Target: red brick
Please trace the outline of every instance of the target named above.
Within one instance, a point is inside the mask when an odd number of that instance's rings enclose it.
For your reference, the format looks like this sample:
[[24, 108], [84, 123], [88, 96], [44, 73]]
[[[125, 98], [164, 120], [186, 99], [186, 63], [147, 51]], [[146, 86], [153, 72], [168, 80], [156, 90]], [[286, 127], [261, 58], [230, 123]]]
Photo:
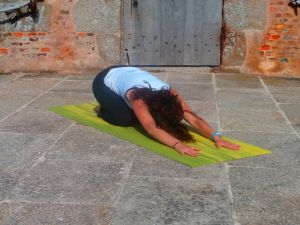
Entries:
[[41, 48], [40, 51], [45, 53], [46, 52], [50, 52], [50, 48], [48, 47], [43, 47], [45, 48]]
[[24, 33], [22, 32], [13, 32], [12, 35], [13, 37], [20, 38], [24, 36]]
[[277, 8], [273, 6], [270, 6], [269, 9], [271, 12], [277, 12]]
[[8, 49], [6, 48], [0, 48], [0, 54], [8, 54]]
[[31, 32], [27, 33], [27, 36], [32, 37], [32, 36], [36, 36], [38, 34], [35, 32]]
[[281, 38], [281, 35], [278, 35], [274, 34], [270, 36], [270, 39], [273, 40], [277, 40]]
[[261, 49], [259, 50], [266, 51], [271, 49], [270, 45], [263, 45], [259, 48]]
[[84, 37], [86, 36], [86, 33], [84, 32], [78, 32], [78, 36], [83, 38]]
[[47, 33], [45, 32], [38, 32], [37, 35], [40, 36], [46, 36]]

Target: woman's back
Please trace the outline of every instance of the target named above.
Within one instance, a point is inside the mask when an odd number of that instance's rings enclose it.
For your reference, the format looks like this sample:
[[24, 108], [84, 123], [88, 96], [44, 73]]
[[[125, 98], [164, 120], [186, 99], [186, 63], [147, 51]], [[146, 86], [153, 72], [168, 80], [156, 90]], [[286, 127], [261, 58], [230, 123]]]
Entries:
[[144, 87], [159, 90], [163, 88], [169, 89], [170, 88], [168, 84], [162, 81], [151, 74], [138, 68], [134, 67], [121, 67], [115, 68], [110, 70], [104, 79], [104, 84], [109, 88], [115, 93], [124, 99], [127, 104], [131, 107], [130, 103], [128, 102], [126, 96], [126, 92], [130, 89], [135, 88], [140, 88]]

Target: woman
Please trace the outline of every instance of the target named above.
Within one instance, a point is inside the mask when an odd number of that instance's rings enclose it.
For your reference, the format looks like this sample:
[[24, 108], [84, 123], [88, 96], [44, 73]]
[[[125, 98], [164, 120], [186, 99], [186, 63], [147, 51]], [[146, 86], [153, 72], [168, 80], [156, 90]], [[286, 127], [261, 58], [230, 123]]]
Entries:
[[214, 141], [218, 148], [223, 147], [238, 151], [239, 146], [222, 139], [220, 133], [216, 132], [201, 118], [196, 115], [178, 93], [167, 84], [147, 72], [134, 67], [122, 66], [119, 65], [110, 67], [99, 73], [94, 80], [93, 85], [93, 92], [100, 105], [100, 111], [98, 116], [111, 124], [119, 126], [132, 126], [140, 123], [149, 135], [164, 144], [173, 148], [180, 153], [196, 157], [199, 155], [200, 149], [186, 145], [182, 142], [192, 142], [193, 138], [189, 133], [187, 129], [181, 122], [182, 119], [186, 120], [189, 124], [197, 130], [201, 135]]

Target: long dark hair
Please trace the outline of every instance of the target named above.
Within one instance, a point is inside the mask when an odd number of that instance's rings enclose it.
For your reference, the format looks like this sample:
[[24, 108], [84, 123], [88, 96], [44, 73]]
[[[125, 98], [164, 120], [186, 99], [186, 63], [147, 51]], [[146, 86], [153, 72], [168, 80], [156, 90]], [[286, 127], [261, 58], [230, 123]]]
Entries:
[[194, 141], [194, 139], [188, 131], [187, 127], [182, 124], [181, 121], [183, 118], [183, 110], [177, 95], [173, 95], [168, 88], [163, 88], [159, 90], [156, 90], [150, 87], [151, 88], [144, 87], [136, 88], [133, 94], [133, 99], [142, 99], [147, 106], [150, 113], [154, 119], [156, 126], [166, 131], [178, 139], [182, 141]]

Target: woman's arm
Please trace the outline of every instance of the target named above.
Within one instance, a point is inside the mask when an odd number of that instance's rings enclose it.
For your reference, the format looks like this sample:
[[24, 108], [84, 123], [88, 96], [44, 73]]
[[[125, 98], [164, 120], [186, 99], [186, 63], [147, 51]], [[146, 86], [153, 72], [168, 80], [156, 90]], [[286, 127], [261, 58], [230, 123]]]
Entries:
[[198, 156], [200, 150], [194, 147], [191, 147], [186, 145], [179, 140], [168, 133], [164, 130], [156, 126], [155, 122], [150, 113], [147, 106], [145, 105], [144, 101], [140, 99], [134, 100], [133, 101], [130, 97], [130, 93], [128, 93], [128, 98], [130, 102], [132, 105], [133, 110], [137, 118], [148, 134], [155, 139], [164, 144], [168, 146], [173, 148], [181, 154], [184, 154], [196, 157], [197, 156]]
[[[203, 136], [209, 139], [211, 139], [211, 135], [214, 133], [214, 129], [210, 127], [208, 123], [202, 118], [198, 116], [194, 113], [190, 107], [184, 100], [182, 97], [181, 98], [173, 88], [171, 91], [172, 94], [177, 95], [179, 100], [180, 100], [183, 110], [184, 114], [184, 119], [193, 127]], [[223, 147], [228, 148], [233, 150], [237, 150], [241, 147], [240, 146], [227, 141], [218, 136], [213, 136], [214, 140], [218, 148]]]

